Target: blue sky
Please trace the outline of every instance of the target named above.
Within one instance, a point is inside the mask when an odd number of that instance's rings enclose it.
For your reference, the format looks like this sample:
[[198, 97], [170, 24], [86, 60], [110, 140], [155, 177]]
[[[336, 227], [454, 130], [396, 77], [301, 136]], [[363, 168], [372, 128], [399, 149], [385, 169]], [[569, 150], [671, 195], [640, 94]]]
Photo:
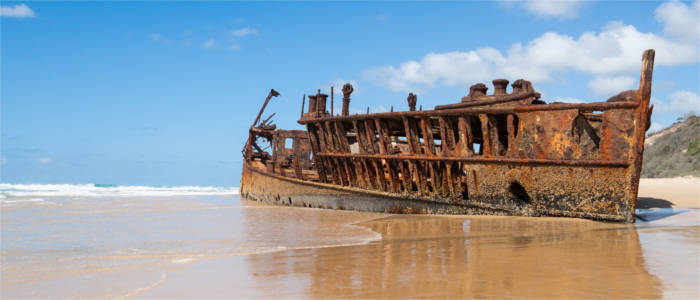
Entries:
[[282, 92], [267, 108], [280, 128], [297, 128], [302, 95], [351, 81], [356, 87], [351, 106], [353, 111], [406, 109], [405, 98], [409, 91], [418, 92], [418, 103], [426, 107], [459, 101], [473, 83], [500, 78], [531, 80], [546, 101], [590, 102], [602, 100], [638, 85], [641, 53], [649, 47], [657, 50], [652, 99], [656, 105], [653, 129], [663, 128], [688, 112], [700, 113], [700, 5], [696, 2], [586, 2], [582, 1], [466, 2], [358, 2], [247, 3], [243, 2], [1, 2], [1, 109], [0, 183], [110, 183], [114, 184], [238, 186], [240, 178], [241, 150], [249, 128], [270, 87]]

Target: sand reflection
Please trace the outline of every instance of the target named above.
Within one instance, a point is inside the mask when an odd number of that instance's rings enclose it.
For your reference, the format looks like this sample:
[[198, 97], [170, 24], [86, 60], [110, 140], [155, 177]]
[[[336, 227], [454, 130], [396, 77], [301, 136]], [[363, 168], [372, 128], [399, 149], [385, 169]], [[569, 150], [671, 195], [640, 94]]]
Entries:
[[305, 255], [301, 253], [289, 255], [299, 258], [292, 269], [275, 270], [260, 257], [249, 257], [250, 267], [260, 276], [274, 280], [272, 274], [279, 275], [287, 272], [308, 274], [310, 281], [307, 292], [313, 297], [366, 297], [373, 298], [396, 297], [461, 297], [496, 298], [510, 297], [551, 298], [583, 298], [596, 297], [619, 298], [658, 298], [662, 296], [660, 280], [647, 271], [636, 230], [632, 225], [600, 223], [581, 220], [477, 217], [461, 218], [418, 216], [394, 216], [360, 224], [382, 234], [382, 241], [360, 246], [314, 249]]

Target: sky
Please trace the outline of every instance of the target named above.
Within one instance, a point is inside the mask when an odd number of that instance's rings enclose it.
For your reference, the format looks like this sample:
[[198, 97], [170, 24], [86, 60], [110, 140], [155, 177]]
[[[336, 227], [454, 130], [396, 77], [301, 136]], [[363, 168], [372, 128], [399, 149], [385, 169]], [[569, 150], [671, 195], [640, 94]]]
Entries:
[[[296, 129], [303, 95], [340, 87], [348, 81], [355, 86], [350, 112], [407, 110], [406, 94], [418, 93], [418, 104], [427, 109], [439, 104], [456, 103], [467, 94], [469, 85], [498, 78], [530, 80], [546, 102], [600, 102], [622, 91], [638, 88], [642, 52], [649, 48], [657, 49], [651, 101], [655, 104], [651, 131], [660, 129], [688, 114], [700, 112], [700, 2], [636, 1], [377, 2], [0, 2], [0, 183], [92, 183], [169, 186], [179, 185], [238, 186], [247, 131], [271, 87], [282, 94], [272, 100], [264, 116], [274, 112], [277, 128]], [[340, 107], [340, 94], [336, 94], [336, 108]]]

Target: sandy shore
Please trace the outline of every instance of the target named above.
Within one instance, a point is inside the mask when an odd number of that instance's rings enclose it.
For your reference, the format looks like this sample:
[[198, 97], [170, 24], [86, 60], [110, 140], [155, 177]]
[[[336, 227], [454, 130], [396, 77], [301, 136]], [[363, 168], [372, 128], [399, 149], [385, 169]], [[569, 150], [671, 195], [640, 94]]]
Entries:
[[568, 298], [582, 299], [591, 298], [699, 299], [700, 293], [700, 210], [687, 207], [698, 207], [698, 178], [641, 179], [639, 204], [653, 209], [637, 210], [641, 220], [634, 224], [598, 222], [583, 219], [476, 216], [397, 215], [264, 205], [241, 201], [238, 197], [78, 198], [12, 199], [11, 205], [1, 206], [0, 298], [84, 298], [127, 299], [298, 298]]
[[638, 208], [662, 207], [677, 207], [700, 208], [700, 178], [692, 177], [681, 177], [679, 178], [642, 178], [639, 185], [638, 198], [639, 196]]
[[[584, 299], [593, 298], [696, 299], [700, 294], [698, 290], [698, 249], [700, 227], [675, 224], [671, 227], [650, 225], [639, 228], [629, 224], [615, 224], [563, 218], [479, 217], [457, 217], [397, 215], [357, 224], [382, 234], [382, 240], [360, 245], [293, 250], [207, 261], [169, 272], [167, 280], [157, 287], [135, 294], [135, 299], [223, 297], [302, 299], [307, 298], [368, 298], [372, 299], [395, 298], [483, 298]], [[697, 219], [700, 215], [695, 211], [689, 219]]]

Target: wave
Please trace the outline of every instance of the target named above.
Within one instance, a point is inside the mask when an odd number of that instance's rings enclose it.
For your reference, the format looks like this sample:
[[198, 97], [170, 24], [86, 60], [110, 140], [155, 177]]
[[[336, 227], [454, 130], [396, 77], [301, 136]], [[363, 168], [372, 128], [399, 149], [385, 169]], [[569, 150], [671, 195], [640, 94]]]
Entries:
[[92, 197], [149, 196], [161, 197], [168, 196], [197, 195], [238, 195], [238, 188], [234, 187], [217, 187], [195, 186], [164, 186], [160, 187], [144, 186], [123, 186], [108, 184], [16, 184], [0, 183], [0, 199], [22, 197]]

